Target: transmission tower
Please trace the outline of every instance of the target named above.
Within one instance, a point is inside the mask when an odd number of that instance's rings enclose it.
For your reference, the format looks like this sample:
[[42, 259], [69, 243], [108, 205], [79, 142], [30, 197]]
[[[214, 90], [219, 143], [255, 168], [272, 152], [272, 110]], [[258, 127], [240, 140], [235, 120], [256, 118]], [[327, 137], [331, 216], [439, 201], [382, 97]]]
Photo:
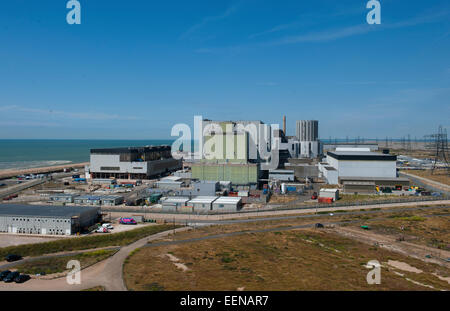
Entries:
[[438, 133], [425, 136], [426, 144], [426, 148], [434, 151], [434, 159], [432, 169], [432, 174], [438, 167], [439, 162], [443, 163], [442, 164], [442, 168], [447, 169], [450, 173], [450, 168], [448, 158], [448, 145], [447, 130], [440, 126], [438, 127]]

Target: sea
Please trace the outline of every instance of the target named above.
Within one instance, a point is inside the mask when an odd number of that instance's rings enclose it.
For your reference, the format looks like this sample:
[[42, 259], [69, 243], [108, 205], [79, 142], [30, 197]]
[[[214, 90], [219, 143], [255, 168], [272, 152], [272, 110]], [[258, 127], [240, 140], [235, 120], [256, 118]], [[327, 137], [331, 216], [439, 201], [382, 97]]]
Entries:
[[61, 165], [77, 163], [89, 162], [90, 153], [90, 149], [99, 148], [130, 147], [138, 147], [150, 145], [171, 145], [174, 140], [50, 140], [0, 139], [0, 170], [11, 169], [23, 169]]

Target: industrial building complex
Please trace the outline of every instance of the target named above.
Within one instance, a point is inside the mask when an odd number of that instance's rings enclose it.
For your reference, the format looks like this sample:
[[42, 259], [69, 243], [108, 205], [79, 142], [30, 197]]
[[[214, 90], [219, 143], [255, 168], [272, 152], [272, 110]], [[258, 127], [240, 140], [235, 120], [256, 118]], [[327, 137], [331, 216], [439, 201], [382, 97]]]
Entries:
[[[220, 214], [240, 211], [244, 209], [258, 209], [271, 203], [274, 196], [292, 195], [294, 202], [332, 203], [340, 200], [341, 195], [354, 194], [387, 194], [394, 190], [408, 191], [410, 180], [397, 174], [397, 156], [373, 143], [323, 143], [319, 138], [319, 122], [315, 120], [297, 120], [295, 136], [287, 136], [286, 117], [283, 117], [283, 129], [274, 128], [260, 121], [219, 121], [203, 120], [200, 153], [200, 158], [188, 159], [174, 157], [170, 146], [157, 146], [90, 149], [90, 165], [85, 168], [83, 179], [76, 173], [63, 183], [74, 186], [65, 190], [54, 190], [38, 194], [46, 205], [0, 205], [0, 232], [30, 234], [70, 235], [89, 227], [99, 219], [100, 211], [120, 211], [131, 206], [141, 206], [144, 213], [150, 207], [152, 212], [169, 213]], [[133, 208], [129, 210], [135, 212], [142, 209]], [[277, 203], [285, 203], [282, 198]]]

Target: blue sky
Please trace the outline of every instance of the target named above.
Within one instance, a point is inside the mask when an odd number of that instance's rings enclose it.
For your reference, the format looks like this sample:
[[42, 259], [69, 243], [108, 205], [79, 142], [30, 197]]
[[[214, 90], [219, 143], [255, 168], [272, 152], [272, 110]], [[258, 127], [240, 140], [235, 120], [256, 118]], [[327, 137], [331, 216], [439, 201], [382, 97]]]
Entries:
[[0, 3], [0, 138], [92, 138], [143, 139], [170, 138], [171, 127], [177, 123], [192, 124], [194, 114], [217, 120], [240, 119], [257, 119], [269, 123], [281, 123], [283, 114], [287, 114], [288, 134], [294, 135], [296, 119], [319, 119], [320, 137], [401, 137], [409, 134], [414, 138], [436, 131], [438, 124], [450, 127], [450, 4], [448, 0], [410, 1], [381, 0], [381, 25], [367, 25], [366, 0], [262, 1], [196, 1], [81, 0], [82, 25], [66, 24], [66, 0], [13, 0]]

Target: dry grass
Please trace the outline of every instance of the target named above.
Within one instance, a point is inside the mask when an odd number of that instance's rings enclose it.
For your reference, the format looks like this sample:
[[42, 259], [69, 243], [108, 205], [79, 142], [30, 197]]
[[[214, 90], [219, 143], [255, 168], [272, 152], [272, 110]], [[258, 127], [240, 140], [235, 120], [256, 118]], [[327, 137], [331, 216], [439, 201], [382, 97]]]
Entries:
[[421, 217], [418, 215], [413, 215], [409, 212], [404, 214], [396, 215], [384, 220], [375, 220], [369, 224], [376, 233], [404, 236], [408, 242], [425, 245], [439, 249], [450, 250], [450, 220], [448, 216], [434, 217]]
[[118, 250], [96, 250], [98, 251], [89, 252], [81, 254], [71, 256], [63, 257], [56, 257], [43, 259], [36, 261], [22, 264], [15, 267], [15, 268], [22, 273], [31, 274], [36, 274], [45, 272], [45, 274], [50, 274], [63, 272], [68, 270], [67, 267], [67, 263], [71, 260], [79, 260], [82, 269], [98, 262], [102, 261], [111, 256], [115, 254]]
[[429, 179], [434, 181], [442, 183], [450, 186], [450, 175], [447, 170], [439, 169], [441, 170], [435, 170], [433, 174], [432, 175], [431, 170], [409, 170], [405, 171], [406, 173]]
[[297, 195], [283, 195], [273, 194], [270, 198], [269, 203], [288, 203], [293, 202], [299, 199], [299, 196]]
[[[431, 290], [429, 288], [413, 283], [406, 278], [440, 289], [450, 289], [449, 284], [433, 275], [438, 269], [443, 276], [449, 275], [448, 269], [414, 259], [383, 249], [368, 245], [320, 230], [310, 229], [261, 233], [251, 233], [237, 236], [176, 245], [144, 248], [130, 257], [124, 268], [124, 275], [127, 287], [132, 290], [236, 290], [240, 288], [247, 290]], [[408, 263], [425, 272], [418, 274], [399, 271], [405, 276], [395, 275], [394, 268], [382, 267], [382, 285], [367, 285], [366, 278], [367, 270], [363, 265], [373, 258], [383, 263], [390, 259]], [[183, 239], [199, 236], [204, 236], [206, 231], [211, 234], [248, 229], [249, 225], [253, 227], [264, 226], [260, 223], [225, 226], [204, 228], [178, 235], [175, 239]], [[185, 272], [175, 266], [165, 254], [172, 254], [190, 269]], [[281, 225], [300, 224], [293, 221], [285, 222]], [[315, 222], [311, 219], [300, 222]], [[265, 228], [272, 226], [266, 223]]]

